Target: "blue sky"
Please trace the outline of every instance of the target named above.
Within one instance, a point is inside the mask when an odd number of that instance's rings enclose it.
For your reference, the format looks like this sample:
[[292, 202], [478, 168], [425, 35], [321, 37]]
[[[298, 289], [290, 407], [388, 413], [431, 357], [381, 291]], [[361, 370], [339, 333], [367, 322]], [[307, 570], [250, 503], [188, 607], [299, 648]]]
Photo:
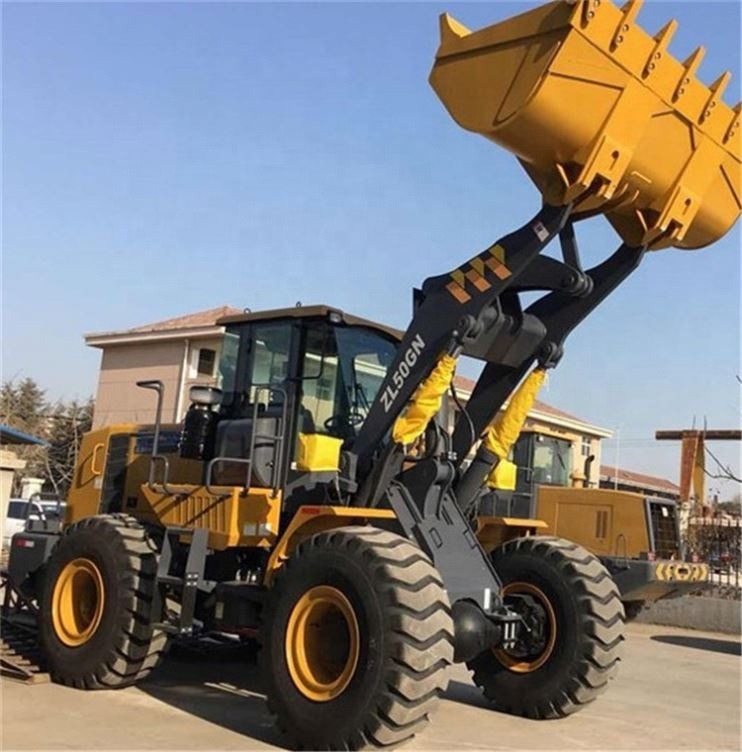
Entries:
[[[64, 3], [3, 5], [3, 379], [32, 376], [54, 397], [85, 396], [94, 392], [99, 354], [83, 346], [82, 333], [124, 328], [222, 304], [260, 308], [322, 301], [401, 327], [408, 322], [412, 287], [470, 257], [532, 214], [540, 199], [514, 158], [504, 151], [455, 126], [426, 82], [438, 39], [437, 14], [448, 9], [469, 27], [481, 27], [531, 6], [526, 3], [488, 3], [289, 3], [252, 4]], [[563, 363], [552, 375], [544, 400], [612, 429], [620, 427], [622, 466], [677, 479], [680, 447], [653, 442], [654, 429], [703, 425], [734, 428], [740, 419], [740, 225], [721, 241], [699, 252], [664, 251], [650, 256], [636, 274], [571, 336]], [[670, 50], [681, 59], [702, 42], [708, 49], [699, 77], [709, 83], [725, 68], [735, 76], [724, 99], [733, 106], [740, 97], [740, 5], [735, 2], [649, 2], [639, 15], [642, 26], [653, 33], [673, 15], [681, 24]], [[618, 239], [600, 218], [579, 227], [587, 265], [614, 248]], [[739, 447], [715, 445], [714, 452], [739, 470]], [[604, 462], [615, 460], [615, 442], [604, 446]], [[736, 489], [710, 482], [728, 496]]]

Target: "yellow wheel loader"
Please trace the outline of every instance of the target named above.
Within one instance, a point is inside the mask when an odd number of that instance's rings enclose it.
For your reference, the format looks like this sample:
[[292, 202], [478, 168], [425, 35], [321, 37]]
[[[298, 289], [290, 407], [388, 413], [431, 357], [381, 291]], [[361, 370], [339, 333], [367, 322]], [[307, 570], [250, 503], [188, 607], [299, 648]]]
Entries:
[[[37, 525], [14, 537], [9, 567], [9, 603], [37, 620], [40, 644], [54, 679], [87, 690], [131, 685], [153, 670], [171, 637], [214, 631], [259, 638], [269, 707], [293, 744], [315, 749], [379, 747], [401, 742], [424, 728], [446, 683], [451, 662], [466, 662], [494, 707], [533, 718], [556, 718], [578, 710], [602, 692], [617, 669], [623, 637], [623, 610], [615, 584], [600, 560], [573, 542], [535, 535], [531, 525], [475, 522], [482, 487], [504, 458], [519, 429], [518, 405], [491, 431], [465, 471], [461, 465], [518, 383], [558, 364], [567, 335], [635, 268], [648, 249], [704, 246], [725, 234], [739, 216], [739, 115], [720, 100], [726, 78], [709, 88], [694, 78], [695, 59], [680, 63], [666, 51], [673, 25], [651, 38], [634, 23], [637, 1], [619, 9], [607, 0], [557, 1], [473, 33], [446, 15], [430, 82], [455, 121], [514, 152], [545, 197], [536, 215], [451, 271], [427, 279], [415, 294], [413, 319], [402, 335], [326, 306], [295, 308], [225, 318], [219, 387], [195, 387], [183, 425], [162, 425], [162, 383], [141, 382], [158, 402], [155, 425], [112, 425], [85, 435], [62, 530]], [[582, 269], [574, 230], [580, 218], [605, 213], [624, 242], [615, 253], [594, 269]], [[437, 416], [462, 354], [484, 361], [484, 371], [451, 433]], [[541, 254], [553, 240], [561, 244], [561, 261]], [[541, 293], [526, 308], [522, 294]]]
[[[627, 622], [638, 616], [646, 605], [661, 599], [672, 598], [706, 589], [709, 581], [709, 565], [703, 562], [685, 560], [681, 536], [678, 505], [674, 500], [649, 494], [601, 488], [572, 486], [571, 441], [557, 432], [549, 433], [542, 430], [525, 430], [520, 433], [511, 450], [513, 472], [509, 479], [499, 478], [500, 484], [486, 490], [477, 503], [477, 512], [484, 522], [494, 516], [537, 526], [539, 535], [556, 535], [576, 542], [598, 557], [611, 574], [619, 590]], [[511, 465], [509, 460], [501, 463], [501, 477], [503, 466]], [[591, 455], [586, 461], [586, 466], [594, 460]], [[587, 467], [583, 476], [590, 477]]]

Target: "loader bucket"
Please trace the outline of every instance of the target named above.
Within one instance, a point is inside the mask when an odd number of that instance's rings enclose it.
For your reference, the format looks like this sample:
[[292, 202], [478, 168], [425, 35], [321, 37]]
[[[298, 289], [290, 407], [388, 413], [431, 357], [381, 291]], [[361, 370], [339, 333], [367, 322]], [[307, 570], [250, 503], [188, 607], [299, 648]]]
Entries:
[[515, 154], [550, 205], [574, 203], [576, 212], [587, 214], [604, 213], [623, 240], [631, 246], [698, 248], [719, 240], [740, 216], [740, 103], [732, 109], [720, 99], [731, 77], [727, 71], [708, 87], [694, 76], [705, 51], [700, 47], [682, 63], [666, 51], [678, 23], [671, 19], [653, 38], [634, 23], [642, 0], [631, 0], [620, 9], [609, 0], [558, 0], [473, 33], [445, 13], [441, 18], [441, 42], [430, 77], [431, 85], [455, 121], [464, 128], [487, 137]]

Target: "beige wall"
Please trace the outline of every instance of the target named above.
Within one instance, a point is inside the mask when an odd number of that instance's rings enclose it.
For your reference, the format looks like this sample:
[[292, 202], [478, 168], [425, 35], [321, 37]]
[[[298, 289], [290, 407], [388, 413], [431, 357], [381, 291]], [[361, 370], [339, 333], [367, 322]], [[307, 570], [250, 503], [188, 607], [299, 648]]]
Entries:
[[184, 341], [169, 342], [146, 342], [105, 347], [102, 356], [93, 422], [93, 428], [124, 422], [150, 422], [154, 420], [156, 403], [155, 392], [136, 387], [136, 380], [157, 379], [164, 382], [163, 420], [168, 421], [174, 420], [175, 405], [178, 398], [179, 379], [184, 355]]
[[220, 337], [191, 340], [184, 339], [168, 341], [140, 342], [105, 346], [102, 355], [93, 422], [93, 428], [124, 422], [146, 423], [155, 421], [156, 396], [154, 392], [137, 387], [136, 382], [140, 380], [160, 380], [164, 383], [163, 422], [176, 422], [180, 421], [188, 407], [188, 389], [191, 384], [214, 384], [216, 379], [197, 374], [199, 348], [214, 349], [218, 363]]

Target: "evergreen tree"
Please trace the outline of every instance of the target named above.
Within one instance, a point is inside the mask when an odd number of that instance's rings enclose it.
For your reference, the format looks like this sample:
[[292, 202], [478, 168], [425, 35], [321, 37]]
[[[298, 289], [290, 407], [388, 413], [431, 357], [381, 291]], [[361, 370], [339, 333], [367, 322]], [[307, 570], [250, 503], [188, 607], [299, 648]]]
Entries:
[[[47, 438], [47, 418], [49, 406], [45, 396], [45, 391], [31, 378], [27, 377], [18, 382], [12, 381], [4, 382], [0, 390], [0, 421], [7, 425], [40, 438]], [[27, 463], [23, 476], [46, 478], [45, 448], [35, 445], [23, 445], [12, 448], [14, 452]], [[12, 493], [16, 496], [20, 491], [20, 474], [15, 475]]]
[[23, 431], [32, 432], [42, 424], [48, 407], [44, 392], [32, 378], [26, 378], [19, 382], [11, 381], [3, 383], [0, 389], [0, 416], [5, 424]]
[[24, 472], [15, 474], [13, 494], [19, 495], [21, 477], [38, 477], [45, 480], [44, 491], [49, 492], [64, 500], [70, 488], [83, 434], [91, 429], [94, 403], [92, 399], [82, 402], [75, 400], [69, 402], [59, 401], [51, 406], [47, 400], [44, 391], [31, 377], [18, 381], [6, 381], [0, 387], [0, 422], [47, 441], [49, 446], [14, 446], [13, 451], [27, 463]]

